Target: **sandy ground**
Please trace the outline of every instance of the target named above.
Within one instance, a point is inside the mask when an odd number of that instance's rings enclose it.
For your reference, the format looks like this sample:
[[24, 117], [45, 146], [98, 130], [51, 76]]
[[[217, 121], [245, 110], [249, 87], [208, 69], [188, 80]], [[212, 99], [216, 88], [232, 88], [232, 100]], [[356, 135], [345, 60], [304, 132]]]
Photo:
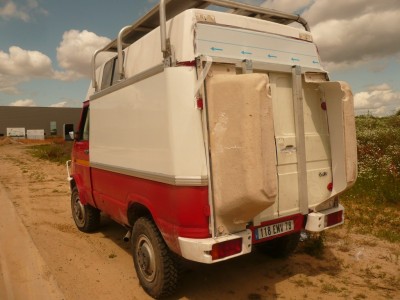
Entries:
[[[0, 299], [150, 299], [140, 287], [133, 266], [129, 245], [122, 240], [126, 231], [120, 226], [103, 215], [101, 229], [95, 234], [83, 234], [75, 228], [70, 211], [70, 199], [65, 167], [31, 157], [23, 145], [2, 145], [0, 151]], [[319, 259], [303, 253], [302, 246], [288, 259], [272, 259], [259, 252], [214, 265], [188, 263], [174, 299], [351, 299], [400, 299], [400, 245], [383, 242], [372, 237], [350, 234], [343, 228], [327, 232], [326, 246], [323, 257]]]

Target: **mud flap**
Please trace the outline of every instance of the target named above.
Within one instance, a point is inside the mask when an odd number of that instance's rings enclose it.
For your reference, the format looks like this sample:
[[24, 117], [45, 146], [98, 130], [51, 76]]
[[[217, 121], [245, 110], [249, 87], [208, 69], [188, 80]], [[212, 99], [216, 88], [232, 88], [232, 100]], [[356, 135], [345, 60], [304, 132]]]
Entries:
[[206, 83], [211, 161], [215, 224], [217, 236], [245, 230], [247, 223], [263, 210], [274, 204], [277, 195], [276, 152], [275, 148], [272, 101], [268, 86], [269, 80], [266, 74], [252, 74], [230, 75], [212, 71]]

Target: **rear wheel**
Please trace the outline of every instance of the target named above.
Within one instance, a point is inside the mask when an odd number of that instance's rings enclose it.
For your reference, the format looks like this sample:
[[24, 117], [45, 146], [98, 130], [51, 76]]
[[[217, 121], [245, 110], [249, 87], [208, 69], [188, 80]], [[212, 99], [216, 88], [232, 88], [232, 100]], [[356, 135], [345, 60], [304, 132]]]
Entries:
[[298, 245], [300, 238], [300, 232], [276, 238], [272, 240], [262, 244], [257, 245], [257, 247], [268, 255], [275, 258], [284, 258], [290, 256], [294, 252]]
[[133, 257], [136, 273], [143, 288], [151, 297], [158, 298], [171, 295], [175, 292], [178, 279], [178, 267], [176, 259], [167, 246], [153, 221], [145, 217], [141, 217], [135, 222], [132, 233]]
[[84, 232], [91, 232], [95, 230], [99, 227], [100, 223], [100, 211], [97, 209], [89, 205], [84, 205], [81, 203], [79, 193], [77, 187], [72, 188], [71, 201], [71, 209], [73, 218], [76, 225], [78, 229]]

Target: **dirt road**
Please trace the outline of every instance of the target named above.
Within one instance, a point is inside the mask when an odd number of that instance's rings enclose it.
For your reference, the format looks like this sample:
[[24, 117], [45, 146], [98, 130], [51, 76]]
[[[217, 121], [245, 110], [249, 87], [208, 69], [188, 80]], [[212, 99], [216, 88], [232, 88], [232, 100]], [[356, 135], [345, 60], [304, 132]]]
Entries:
[[[69, 191], [64, 167], [31, 157], [23, 145], [2, 145], [0, 149], [0, 270], [0, 299], [149, 299], [139, 285], [133, 266], [129, 245], [122, 240], [126, 232], [123, 228], [106, 217], [102, 217], [102, 226], [98, 233], [90, 234], [81, 233], [75, 228], [70, 211]], [[371, 237], [348, 234], [344, 229], [330, 231], [327, 235], [326, 247], [322, 260], [303, 253], [302, 248], [287, 260], [274, 260], [258, 252], [233, 260], [214, 265], [202, 265], [188, 262], [175, 297], [170, 299], [371, 299], [400, 299], [400, 245], [386, 243]], [[23, 224], [25, 234], [15, 233], [17, 224]], [[14, 239], [25, 239], [25, 246], [15, 246]], [[16, 251], [16, 247], [28, 249], [29, 256], [23, 251]], [[17, 216], [10, 219], [9, 210], [16, 212]]]

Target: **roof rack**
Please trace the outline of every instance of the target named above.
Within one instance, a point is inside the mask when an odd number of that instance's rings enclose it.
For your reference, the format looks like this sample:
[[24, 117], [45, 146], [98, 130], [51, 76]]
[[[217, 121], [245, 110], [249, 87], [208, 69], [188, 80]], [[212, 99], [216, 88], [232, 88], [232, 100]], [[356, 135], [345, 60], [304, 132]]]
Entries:
[[[174, 17], [183, 11], [193, 8], [204, 9], [212, 5], [230, 9], [230, 13], [235, 14], [262, 19], [286, 25], [295, 22], [300, 23], [308, 31], [310, 31], [308, 24], [303, 18], [297, 15], [266, 8], [249, 5], [228, 0], [165, 0], [165, 14], [167, 20]], [[160, 19], [159, 15], [162, 9], [160, 4], [158, 4], [149, 11], [148, 13], [131, 25], [126, 27], [122, 35], [123, 49], [142, 37], [152, 30], [160, 26]], [[101, 50], [106, 51], [116, 52], [118, 48], [117, 45], [118, 42], [116, 38]]]
[[118, 70], [121, 80], [125, 76], [123, 68], [122, 50], [141, 38], [154, 29], [160, 26], [161, 48], [164, 58], [164, 64], [166, 68], [171, 65], [171, 52], [168, 38], [166, 35], [166, 20], [170, 19], [174, 17], [185, 10], [195, 8], [200, 9], [204, 9], [210, 6], [214, 6], [227, 8], [229, 13], [250, 17], [266, 20], [285, 25], [296, 22], [302, 25], [307, 31], [311, 31], [305, 19], [300, 16], [262, 7], [254, 6], [229, 0], [160, 0], [160, 3], [151, 9], [148, 13], [132, 24], [121, 29], [117, 38], [104, 47], [96, 51], [92, 58], [93, 77], [92, 84], [96, 91], [97, 87], [95, 72], [95, 60], [97, 55], [101, 52], [118, 52]]

